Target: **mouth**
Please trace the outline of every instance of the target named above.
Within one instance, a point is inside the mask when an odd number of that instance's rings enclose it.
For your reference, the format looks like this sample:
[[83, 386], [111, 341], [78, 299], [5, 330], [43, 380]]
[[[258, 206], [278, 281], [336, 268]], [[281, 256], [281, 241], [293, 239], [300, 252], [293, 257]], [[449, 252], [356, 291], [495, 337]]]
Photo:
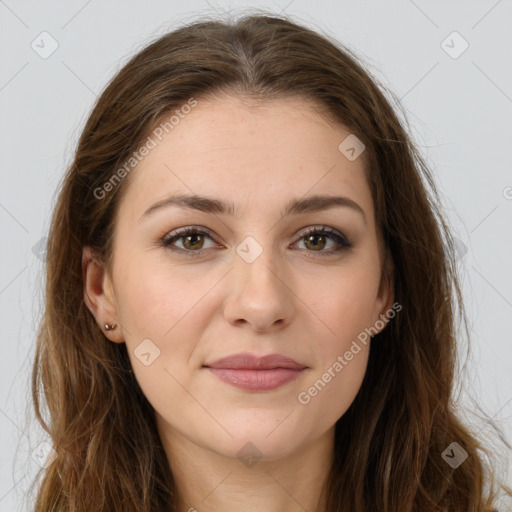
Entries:
[[270, 391], [278, 388], [298, 378], [307, 368], [307, 367], [288, 357], [278, 354], [271, 354], [263, 357], [259, 357], [246, 353], [241, 354], [236, 354], [202, 366], [207, 369], [214, 375], [224, 382], [240, 389], [251, 391]]

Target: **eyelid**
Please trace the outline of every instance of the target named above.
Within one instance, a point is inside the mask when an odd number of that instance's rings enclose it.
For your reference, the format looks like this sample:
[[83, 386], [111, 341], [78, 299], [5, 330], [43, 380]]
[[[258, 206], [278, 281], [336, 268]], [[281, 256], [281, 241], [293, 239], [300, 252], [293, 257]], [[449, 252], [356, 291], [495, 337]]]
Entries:
[[171, 232], [166, 234], [164, 238], [168, 239], [180, 236], [189, 232], [198, 232], [206, 234], [212, 238], [215, 238], [215, 233], [211, 230], [205, 227], [197, 225], [190, 225], [175, 229]]
[[315, 226], [310, 226], [299, 231], [297, 235], [299, 239], [307, 235], [317, 233], [323, 233], [327, 234], [332, 237], [342, 239], [342, 241], [348, 245], [352, 245], [351, 241], [348, 238], [345, 234], [334, 228], [328, 226], [322, 225], [313, 225]]

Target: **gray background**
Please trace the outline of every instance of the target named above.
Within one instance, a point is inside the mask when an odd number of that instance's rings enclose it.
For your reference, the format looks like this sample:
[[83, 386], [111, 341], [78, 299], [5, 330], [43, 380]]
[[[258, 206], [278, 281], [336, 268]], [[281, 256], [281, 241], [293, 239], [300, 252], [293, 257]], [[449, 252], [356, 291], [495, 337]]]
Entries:
[[[313, 28], [325, 32], [353, 49], [368, 65], [371, 71], [403, 101], [415, 140], [434, 169], [444, 200], [445, 211], [460, 243], [459, 265], [470, 322], [472, 353], [460, 382], [461, 412], [483, 441], [492, 441], [489, 423], [474, 416], [470, 395], [498, 423], [512, 442], [512, 287], [511, 262], [512, 178], [511, 159], [512, 73], [510, 64], [512, 45], [512, 0], [438, 1], [415, 0], [377, 1], [292, 0], [254, 3], [193, 0], [185, 8], [175, 1], [132, 2], [88, 0], [42, 1], [0, 0], [0, 29], [2, 64], [0, 71], [1, 167], [0, 206], [1, 246], [0, 287], [1, 340], [0, 375], [0, 511], [28, 510], [24, 501], [27, 489], [38, 468], [37, 447], [48, 438], [32, 423], [29, 384], [36, 326], [41, 310], [42, 261], [38, 246], [48, 227], [55, 191], [95, 97], [127, 59], [156, 36], [203, 15], [239, 11], [245, 7], [262, 8], [274, 13], [285, 12]], [[50, 39], [41, 44], [43, 30], [59, 43], [55, 52], [43, 59], [40, 53], [51, 50]], [[511, 455], [499, 450], [504, 456], [502, 472], [511, 467]], [[459, 56], [465, 40], [470, 47]], [[464, 40], [451, 35], [456, 30]], [[39, 44], [38, 53], [30, 46]]]

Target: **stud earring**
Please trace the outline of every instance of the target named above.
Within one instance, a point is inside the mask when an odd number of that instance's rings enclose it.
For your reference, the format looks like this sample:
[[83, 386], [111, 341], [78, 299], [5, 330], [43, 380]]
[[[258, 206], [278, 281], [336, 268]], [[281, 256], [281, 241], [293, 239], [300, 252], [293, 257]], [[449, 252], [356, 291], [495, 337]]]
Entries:
[[113, 323], [115, 324], [109, 325], [110, 324], [105, 324], [104, 329], [107, 331], [114, 329], [117, 327], [117, 324]]

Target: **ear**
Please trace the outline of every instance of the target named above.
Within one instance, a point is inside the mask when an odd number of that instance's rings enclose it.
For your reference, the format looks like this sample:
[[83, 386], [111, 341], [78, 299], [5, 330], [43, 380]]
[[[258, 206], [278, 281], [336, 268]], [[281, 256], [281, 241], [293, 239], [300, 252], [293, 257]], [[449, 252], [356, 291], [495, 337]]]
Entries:
[[[82, 259], [82, 276], [84, 296], [84, 300], [88, 308], [94, 316], [101, 330], [107, 338], [116, 343], [121, 343], [125, 341], [123, 335], [121, 325], [119, 321], [111, 277], [109, 275], [104, 266], [94, 254], [90, 247], [86, 246], [83, 250]], [[116, 328], [109, 330], [105, 330], [105, 324], [117, 324]]]
[[[374, 323], [375, 328], [380, 332], [384, 329], [389, 321], [389, 319], [395, 316], [393, 305], [394, 303], [394, 281], [393, 262], [390, 254], [386, 251], [385, 256], [385, 260], [381, 274], [381, 280], [375, 304]], [[399, 307], [398, 311], [401, 309], [400, 305]], [[394, 313], [390, 315], [391, 311]]]

